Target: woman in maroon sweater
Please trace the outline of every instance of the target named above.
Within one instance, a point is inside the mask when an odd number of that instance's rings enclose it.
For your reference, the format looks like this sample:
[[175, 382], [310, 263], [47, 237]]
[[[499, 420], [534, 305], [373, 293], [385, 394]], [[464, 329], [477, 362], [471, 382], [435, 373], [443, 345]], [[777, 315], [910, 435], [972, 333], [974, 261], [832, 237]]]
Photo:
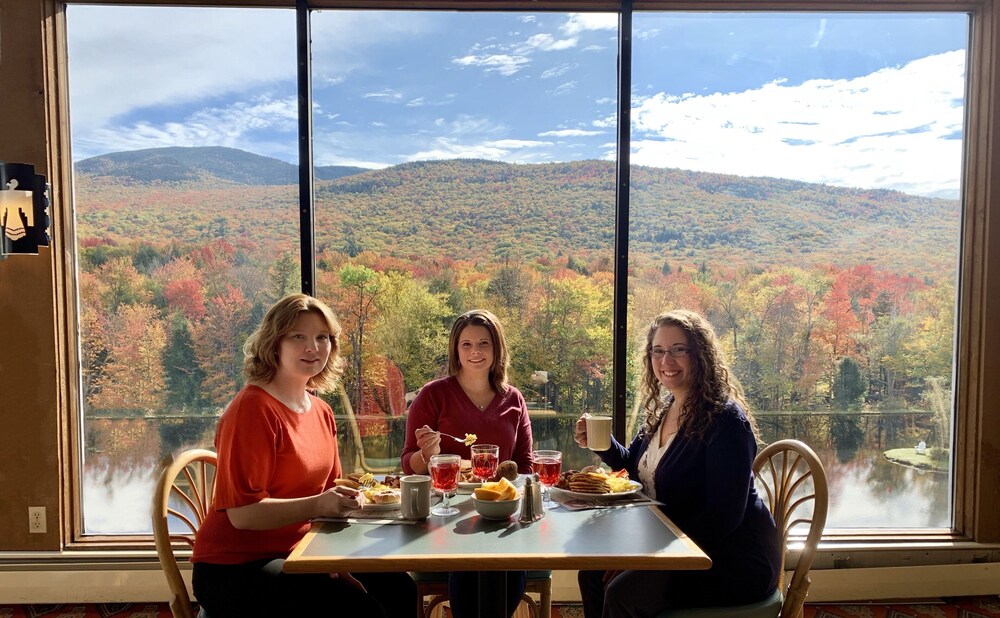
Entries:
[[[514, 460], [520, 473], [531, 473], [532, 433], [525, 401], [521, 393], [507, 382], [509, 356], [502, 328], [496, 316], [485, 310], [472, 310], [458, 317], [452, 327], [449, 343], [449, 376], [426, 384], [411, 404], [407, 417], [406, 441], [401, 458], [402, 467], [408, 473], [427, 474], [429, 457], [440, 453], [455, 454], [471, 460], [470, 446], [444, 436], [440, 432], [460, 437], [470, 434], [477, 435], [477, 443], [499, 445], [499, 460]], [[524, 591], [525, 571], [505, 573], [475, 572], [452, 573], [449, 577], [449, 594], [454, 617], [507, 618], [514, 613]]]

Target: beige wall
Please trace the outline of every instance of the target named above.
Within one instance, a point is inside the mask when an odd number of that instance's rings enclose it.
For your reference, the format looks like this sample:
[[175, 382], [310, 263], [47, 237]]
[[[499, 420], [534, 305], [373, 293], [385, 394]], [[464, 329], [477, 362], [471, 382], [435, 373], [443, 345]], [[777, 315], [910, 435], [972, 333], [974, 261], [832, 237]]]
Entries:
[[[56, 334], [52, 251], [42, 248], [38, 256], [14, 256], [0, 262], [0, 351], [0, 454], [0, 549], [58, 549], [60, 545], [59, 524], [60, 448], [58, 431], [56, 371]], [[0, 0], [0, 160], [35, 164], [36, 172], [49, 177], [41, 27], [41, 2], [29, 0]], [[28, 534], [28, 506], [47, 506], [48, 528], [47, 534]]]

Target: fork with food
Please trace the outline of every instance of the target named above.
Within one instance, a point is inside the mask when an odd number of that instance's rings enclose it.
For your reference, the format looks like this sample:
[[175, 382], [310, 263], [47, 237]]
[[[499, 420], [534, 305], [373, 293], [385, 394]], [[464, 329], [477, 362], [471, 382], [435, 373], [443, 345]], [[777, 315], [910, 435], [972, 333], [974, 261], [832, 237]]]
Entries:
[[477, 438], [476, 434], [470, 433], [466, 433], [464, 438], [459, 438], [450, 434], [443, 432], [437, 432], [442, 435], [453, 439], [458, 442], [464, 443], [466, 446], [470, 446], [476, 442]]

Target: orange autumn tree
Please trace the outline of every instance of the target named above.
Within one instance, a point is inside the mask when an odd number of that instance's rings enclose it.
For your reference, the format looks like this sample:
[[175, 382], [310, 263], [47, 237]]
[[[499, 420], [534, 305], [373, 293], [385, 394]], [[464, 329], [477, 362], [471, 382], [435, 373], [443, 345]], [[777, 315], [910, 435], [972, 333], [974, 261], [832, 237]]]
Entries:
[[97, 384], [97, 391], [91, 397], [89, 403], [95, 408], [107, 410], [127, 410], [151, 414], [163, 409], [166, 387], [162, 361], [163, 351], [166, 345], [166, 328], [156, 309], [148, 304], [124, 305], [112, 316], [107, 334], [108, 360]]

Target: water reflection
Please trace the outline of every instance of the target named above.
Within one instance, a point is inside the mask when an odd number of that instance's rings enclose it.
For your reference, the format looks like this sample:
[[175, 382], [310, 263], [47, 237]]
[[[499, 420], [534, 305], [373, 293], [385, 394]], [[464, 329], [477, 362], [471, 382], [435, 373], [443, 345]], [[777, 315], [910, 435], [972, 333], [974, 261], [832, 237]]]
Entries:
[[[918, 415], [899, 414], [879, 415], [845, 414], [807, 415], [761, 415], [759, 419], [764, 440], [769, 443], [784, 438], [795, 438], [812, 446], [825, 466], [830, 489], [828, 528], [920, 528], [951, 527], [949, 475], [915, 470], [887, 462], [880, 454], [888, 448], [913, 446], [925, 420]], [[175, 422], [169, 431], [155, 426], [132, 434], [160, 437], [156, 440], [138, 440], [132, 453], [117, 449], [100, 448], [100, 440], [87, 458], [83, 475], [83, 498], [85, 529], [88, 534], [121, 533], [149, 534], [151, 529], [149, 513], [156, 466], [164, 453], [199, 446], [211, 446], [215, 419], [204, 419], [184, 432], [178, 433]], [[552, 415], [532, 418], [536, 448], [551, 448], [564, 452], [564, 469], [578, 469], [598, 460], [590, 450], [578, 448], [571, 436], [576, 416]], [[348, 430], [339, 423], [341, 456], [346, 469], [354, 465], [357, 456]], [[383, 448], [398, 450], [402, 443], [403, 422], [392, 428]], [[167, 444], [180, 436], [181, 444]], [[141, 422], [156, 425], [156, 418]], [[109, 436], [122, 434], [118, 431], [109, 431]]]

